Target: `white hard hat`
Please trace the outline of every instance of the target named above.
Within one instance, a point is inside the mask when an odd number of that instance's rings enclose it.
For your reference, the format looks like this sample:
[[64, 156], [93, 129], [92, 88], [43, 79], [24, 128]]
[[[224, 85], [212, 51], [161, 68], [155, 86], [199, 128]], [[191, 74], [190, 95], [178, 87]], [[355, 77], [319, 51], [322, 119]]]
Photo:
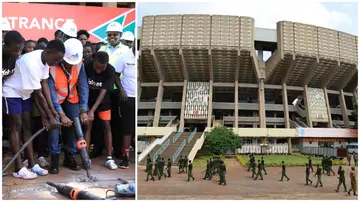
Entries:
[[76, 24], [72, 21], [66, 21], [63, 25], [60, 30], [66, 35], [70, 36], [71, 37], [77, 37], [77, 28]]
[[121, 24], [117, 22], [113, 21], [115, 22], [111, 22], [107, 27], [106, 32], [112, 31], [117, 32], [122, 32], [123, 30], [123, 28]]
[[6, 18], [2, 18], [2, 31], [11, 31], [11, 27], [9, 22]]
[[78, 64], [82, 61], [83, 57], [83, 46], [81, 42], [78, 39], [74, 38], [70, 38], [64, 42], [65, 50], [65, 54], [63, 58], [66, 62], [72, 65], [74, 65]]
[[123, 33], [121, 37], [122, 40], [130, 41], [134, 41], [135, 38], [132, 32], [128, 31], [127, 31]]

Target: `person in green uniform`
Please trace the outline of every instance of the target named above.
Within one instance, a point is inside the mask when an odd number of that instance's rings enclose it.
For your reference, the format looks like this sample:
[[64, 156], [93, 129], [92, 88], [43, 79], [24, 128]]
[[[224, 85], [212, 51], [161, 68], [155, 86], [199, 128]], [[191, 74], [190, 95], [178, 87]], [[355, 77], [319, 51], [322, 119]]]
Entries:
[[211, 177], [213, 174], [213, 160], [214, 159], [210, 158], [210, 169]]
[[287, 181], [289, 181], [289, 179], [287, 175], [286, 174], [286, 168], [283, 160], [282, 162], [282, 169], [281, 173], [282, 175], [280, 181], [282, 181], [284, 176], [285, 177], [287, 178]]
[[220, 180], [219, 185], [223, 184], [226, 185], [226, 181], [225, 177], [226, 171], [226, 167], [223, 161], [222, 160], [219, 170]]
[[155, 179], [152, 172], [153, 172], [153, 168], [152, 170], [153, 165], [150, 159], [150, 162], [148, 162], [146, 167], [147, 175], [146, 181], [148, 181], [148, 178], [150, 175], [151, 179], [151, 180], [155, 181]]
[[205, 172], [206, 172], [204, 179], [203, 177], [204, 180], [209, 179], [210, 181], [212, 177], [211, 168], [210, 162], [211, 161], [207, 160], [207, 164]]
[[164, 176], [166, 178], [167, 177], [165, 173], [164, 172], [165, 165], [165, 161], [163, 157], [160, 162], [161, 163], [160, 166], [160, 172], [161, 176]]
[[[148, 163], [151, 162], [151, 160], [150, 155], [147, 155], [147, 158], [146, 165], [150, 164]], [[147, 168], [146, 166], [145, 172], [147, 172]]]
[[355, 167], [357, 167], [357, 160], [358, 162], [357, 154], [354, 152], [353, 151], [353, 156]]
[[257, 167], [255, 160], [252, 164], [252, 177], [253, 179], [256, 174], [256, 165]]
[[340, 176], [338, 177], [339, 181], [337, 188], [337, 189], [334, 191], [339, 192], [339, 189], [340, 187], [342, 183], [343, 185], [346, 193], [347, 191], [345, 180], [345, 172], [342, 168], [342, 166], [339, 166], [338, 175]]
[[265, 169], [265, 165], [263, 157], [261, 157], [261, 172], [262, 170], [266, 173], [264, 174], [267, 175], [267, 173]]
[[317, 188], [320, 183], [320, 187], [324, 187], [323, 186], [321, 179], [322, 171], [319, 165], [317, 165], [317, 170], [314, 176], [317, 176], [317, 182], [315, 188]]
[[351, 167], [350, 177], [351, 183], [351, 188], [348, 192], [348, 195], [350, 195], [351, 191], [353, 191], [353, 195], [356, 196], [357, 196], [356, 191], [357, 193], [357, 180], [356, 182], [357, 177], [356, 179], [355, 167]]
[[193, 166], [191, 162], [191, 160], [189, 160], [188, 166], [188, 170], [187, 175], [188, 173], [188, 180], [187, 180], [189, 183], [191, 177], [193, 179], [193, 182], [195, 178], [193, 177], [192, 172]]
[[181, 172], [183, 163], [183, 159], [181, 155], [178, 161], [179, 175]]
[[263, 180], [262, 171], [262, 164], [260, 160], [258, 160], [258, 164], [257, 168], [258, 166], [258, 171], [254, 180], [258, 180], [257, 179], [260, 174], [261, 179], [259, 180]]
[[247, 169], [248, 173], [252, 167], [252, 163], [253, 157], [252, 159], [252, 154], [250, 154], [249, 157], [249, 161], [247, 163], [248, 167], [248, 171]]
[[186, 155], [184, 159], [184, 163], [185, 173], [189, 172], [188, 171], [188, 158]]
[[351, 165], [351, 154], [349, 152], [347, 155], [347, 160], [350, 167]]
[[327, 175], [330, 176], [330, 172], [332, 172], [335, 177], [335, 173], [332, 169], [332, 161], [330, 157], [328, 157], [327, 164]]
[[308, 163], [309, 168], [313, 171], [311, 172], [314, 172], [312, 163], [312, 159], [311, 156], [309, 156]]
[[168, 158], [167, 169], [166, 167], [167, 171], [168, 177], [171, 177], [171, 169], [172, 163], [170, 158]]
[[326, 156], [323, 156], [321, 163], [322, 163], [322, 169], [323, 167], [322, 171], [324, 175], [326, 168]]
[[310, 168], [309, 164], [306, 164], [306, 185], [308, 185], [309, 180], [310, 182], [310, 186], [312, 183], [313, 182], [309, 179], [310, 173]]
[[158, 159], [156, 159], [155, 163], [154, 176], [158, 176], [158, 179], [161, 180], [161, 176], [159, 170], [160, 170], [159, 166], [160, 168], [160, 163]]

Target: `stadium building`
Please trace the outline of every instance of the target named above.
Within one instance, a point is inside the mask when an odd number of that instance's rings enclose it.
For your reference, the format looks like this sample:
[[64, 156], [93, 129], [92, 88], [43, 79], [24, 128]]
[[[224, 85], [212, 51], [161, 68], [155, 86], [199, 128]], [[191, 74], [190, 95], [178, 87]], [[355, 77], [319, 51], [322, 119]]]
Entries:
[[[162, 16], [145, 16], [142, 20], [139, 55], [138, 94], [138, 126], [137, 130], [138, 140], [139, 163], [143, 163], [149, 153], [153, 159], [160, 155], [165, 158], [171, 158], [175, 163], [180, 155], [193, 159], [203, 144], [206, 132], [217, 126], [225, 126], [233, 128], [234, 132], [243, 138], [245, 145], [237, 153], [288, 153], [294, 152], [327, 154], [336, 152], [337, 147], [345, 147], [352, 142], [357, 142], [357, 124], [352, 115], [354, 106], [357, 102], [357, 69], [358, 57], [357, 36], [327, 28], [287, 21], [277, 22], [277, 29], [267, 29], [255, 27], [255, 19], [248, 17], [213, 15], [164, 15]], [[270, 56], [265, 60], [266, 55]]]

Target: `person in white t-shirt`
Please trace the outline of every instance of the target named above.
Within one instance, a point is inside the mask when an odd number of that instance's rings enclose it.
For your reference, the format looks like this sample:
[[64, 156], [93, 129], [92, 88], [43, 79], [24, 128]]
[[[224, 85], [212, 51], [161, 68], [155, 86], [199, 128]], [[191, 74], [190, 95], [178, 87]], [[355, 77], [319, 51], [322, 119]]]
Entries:
[[[33, 98], [40, 113], [43, 125], [47, 130], [59, 127], [59, 125], [56, 120], [57, 113], [52, 104], [47, 82], [49, 75], [49, 66], [53, 65], [64, 57], [65, 49], [64, 44], [58, 40], [54, 40], [49, 42], [49, 43], [45, 50], [37, 50], [23, 55], [16, 61], [14, 74], [3, 83], [2, 95], [3, 103], [3, 113], [7, 114], [10, 118], [11, 130], [10, 136], [11, 134], [10, 142], [12, 153], [15, 154], [20, 148], [19, 136], [25, 143], [32, 136], [31, 131], [31, 108], [32, 106], [31, 97]], [[47, 170], [42, 169], [39, 165], [35, 163], [33, 152], [33, 146], [31, 142], [26, 149], [26, 152], [29, 166], [31, 169], [31, 173], [27, 168], [22, 165], [20, 155], [15, 162], [15, 170], [13, 173], [14, 178], [29, 179], [33, 179], [37, 177], [37, 175], [46, 175], [48, 174]]]
[[[120, 162], [119, 167], [124, 169], [129, 167], [129, 154], [132, 137], [135, 133], [135, 100], [136, 96], [137, 74], [137, 69], [135, 63], [135, 56], [132, 49], [128, 48], [127, 50], [122, 53], [114, 66], [116, 73], [124, 75], [121, 82], [122, 87], [126, 94], [125, 99], [120, 99], [120, 111], [122, 119], [122, 123], [124, 134], [123, 138], [122, 153], [123, 155], [121, 163]], [[116, 82], [117, 83], [119, 82], [118, 75]]]

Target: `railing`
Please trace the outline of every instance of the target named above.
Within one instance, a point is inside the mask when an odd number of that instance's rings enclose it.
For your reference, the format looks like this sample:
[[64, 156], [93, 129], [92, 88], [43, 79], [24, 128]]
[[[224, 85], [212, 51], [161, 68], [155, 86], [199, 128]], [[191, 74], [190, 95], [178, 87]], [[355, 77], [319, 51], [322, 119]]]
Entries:
[[186, 144], [186, 140], [185, 138], [178, 148], [174, 154], [172, 158], [172, 162], [174, 162], [178, 157], [185, 146]]
[[188, 142], [189, 144], [196, 133], [197, 132], [197, 128], [195, 128], [193, 132], [192, 132], [188, 138]]
[[157, 157], [163, 153], [170, 144], [170, 139], [168, 139], [160, 148], [154, 155], [153, 158], [153, 163], [157, 158]]
[[179, 138], [182, 133], [182, 131], [181, 131], [177, 132], [177, 133], [173, 138], [172, 143], [175, 143], [178, 138]]

